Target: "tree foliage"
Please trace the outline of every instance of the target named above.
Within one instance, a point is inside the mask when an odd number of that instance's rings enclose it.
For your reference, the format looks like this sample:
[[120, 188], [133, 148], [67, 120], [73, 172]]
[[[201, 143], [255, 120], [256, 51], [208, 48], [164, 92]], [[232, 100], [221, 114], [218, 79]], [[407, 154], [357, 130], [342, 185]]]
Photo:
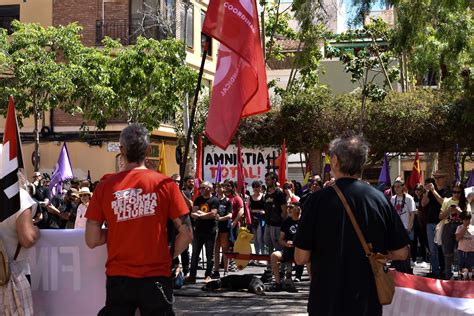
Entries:
[[[399, 151], [403, 152], [414, 151], [418, 148], [422, 151], [437, 151], [447, 142], [458, 142], [462, 148], [471, 148], [470, 139], [474, 138], [474, 122], [463, 119], [466, 109], [469, 105], [467, 98], [445, 92], [432, 90], [419, 90], [406, 93], [389, 92], [384, 100], [368, 101], [367, 106], [367, 123], [364, 128], [364, 135], [371, 144], [371, 148], [374, 153], [381, 153], [389, 151]], [[322, 87], [312, 90], [306, 90], [296, 95], [286, 95], [271, 113], [246, 119], [242, 122], [239, 132], [244, 144], [273, 145], [279, 146], [285, 137], [290, 152], [307, 152], [313, 148], [322, 149], [331, 139], [347, 130], [355, 130], [359, 123], [360, 103], [360, 94], [355, 93], [351, 94], [335, 95], [328, 89]]]

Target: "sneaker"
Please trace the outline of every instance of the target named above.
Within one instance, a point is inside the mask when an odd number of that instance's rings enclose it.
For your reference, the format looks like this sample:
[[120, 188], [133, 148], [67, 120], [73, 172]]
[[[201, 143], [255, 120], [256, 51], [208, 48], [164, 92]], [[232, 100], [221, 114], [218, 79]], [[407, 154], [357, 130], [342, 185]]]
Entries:
[[211, 276], [212, 279], [220, 279], [220, 275], [219, 271], [214, 271]]
[[204, 283], [208, 283], [208, 282], [212, 281], [212, 280], [211, 276], [206, 276], [204, 280]]
[[282, 291], [282, 287], [281, 283], [273, 283], [270, 288], [270, 291], [273, 292], [278, 292]]
[[189, 276], [185, 278], [184, 283], [187, 284], [196, 284], [196, 278], [197, 277]]
[[297, 277], [295, 277], [294, 282], [298, 282], [296, 283], [301, 282], [301, 279]]

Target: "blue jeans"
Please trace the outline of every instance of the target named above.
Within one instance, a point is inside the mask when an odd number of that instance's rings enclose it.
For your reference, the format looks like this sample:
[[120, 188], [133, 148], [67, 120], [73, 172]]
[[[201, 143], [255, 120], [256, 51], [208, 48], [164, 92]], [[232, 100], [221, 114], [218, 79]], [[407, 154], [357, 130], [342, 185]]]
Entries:
[[253, 236], [254, 234], [254, 239], [255, 253], [258, 254], [264, 254], [264, 245], [265, 247], [264, 240], [264, 228], [262, 225], [258, 224], [257, 226], [252, 226], [251, 229]]
[[438, 249], [438, 245], [434, 242], [435, 230], [437, 224], [432, 223], [428, 223], [426, 229], [427, 227], [427, 236], [430, 255], [430, 262], [433, 275], [434, 274], [438, 274], [440, 273], [439, 264]]

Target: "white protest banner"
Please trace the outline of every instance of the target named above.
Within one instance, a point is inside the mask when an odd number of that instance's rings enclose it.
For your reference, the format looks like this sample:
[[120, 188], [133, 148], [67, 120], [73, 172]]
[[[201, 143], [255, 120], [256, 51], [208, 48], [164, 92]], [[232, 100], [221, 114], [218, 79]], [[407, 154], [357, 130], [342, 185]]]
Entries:
[[[204, 148], [203, 163], [203, 177], [205, 181], [215, 182], [218, 163], [220, 160], [222, 167], [222, 180], [231, 179], [237, 181], [237, 147], [234, 145], [229, 145], [227, 149], [223, 150], [217, 146], [209, 145]], [[265, 174], [270, 171], [274, 171], [275, 159], [280, 155], [280, 149], [272, 147], [252, 148], [244, 148], [243, 146], [242, 150], [244, 173], [244, 180], [250, 185], [252, 181], [259, 180], [264, 182]]]
[[393, 273], [396, 289], [394, 298], [392, 304], [384, 306], [383, 311], [383, 316], [407, 316], [411, 315], [422, 316], [428, 316], [439, 315], [448, 316], [474, 315], [474, 281], [444, 281], [396, 272]]
[[106, 247], [102, 246], [91, 250], [85, 245], [85, 230], [41, 230], [41, 236], [35, 247], [31, 249], [29, 258], [31, 269], [32, 290], [34, 307], [34, 314], [40, 316], [54, 316], [65, 315], [72, 316], [97, 315], [98, 311], [105, 305], [105, 275]]

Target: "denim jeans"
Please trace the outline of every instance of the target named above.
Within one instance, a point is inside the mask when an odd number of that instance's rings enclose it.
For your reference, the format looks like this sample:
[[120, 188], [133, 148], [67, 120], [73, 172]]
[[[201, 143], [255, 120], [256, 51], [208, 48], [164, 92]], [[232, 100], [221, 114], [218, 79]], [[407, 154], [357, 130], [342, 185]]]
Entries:
[[435, 274], [439, 275], [440, 271], [439, 264], [438, 245], [435, 243], [434, 239], [436, 226], [437, 224], [434, 223], [430, 223], [426, 225], [427, 234], [428, 246], [430, 254], [430, 261], [432, 273]]
[[264, 228], [262, 225], [258, 224], [257, 226], [252, 226], [251, 228], [253, 236], [254, 234], [254, 239], [255, 253], [258, 254], [263, 254], [264, 252]]
[[445, 262], [445, 278], [448, 279], [452, 277], [452, 267], [454, 259], [454, 252], [456, 245], [455, 232], [460, 223], [445, 223], [442, 233], [442, 248], [444, 256]]
[[206, 267], [205, 276], [211, 276], [214, 264], [214, 247], [217, 234], [216, 229], [212, 232], [207, 234], [195, 234], [193, 239], [192, 246], [192, 254], [190, 272], [190, 277], [195, 277], [197, 273], [197, 269], [199, 258], [199, 256], [203, 246], [205, 245], [206, 251], [206, 258], [207, 262]]

